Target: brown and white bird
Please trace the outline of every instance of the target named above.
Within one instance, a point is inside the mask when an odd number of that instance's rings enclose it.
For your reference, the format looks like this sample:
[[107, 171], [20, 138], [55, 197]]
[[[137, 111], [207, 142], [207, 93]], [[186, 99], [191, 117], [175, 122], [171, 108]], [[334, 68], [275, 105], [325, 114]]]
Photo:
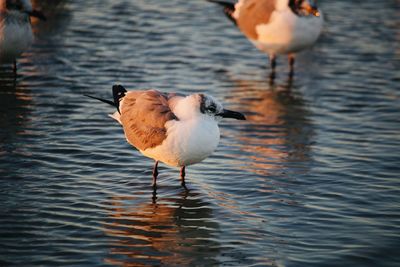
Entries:
[[323, 19], [322, 14], [318, 9], [316, 5], [316, 1], [308, 0], [240, 0], [235, 4], [223, 1], [215, 0], [207, 0], [224, 6], [224, 13], [257, 48], [269, 55], [272, 70], [274, 71], [276, 64], [276, 56], [280, 54], [288, 54], [291, 72], [293, 74], [293, 67], [296, 53], [310, 47], [317, 41], [322, 29]]
[[181, 185], [186, 188], [185, 183], [185, 167], [202, 161], [213, 153], [219, 143], [220, 135], [218, 123], [222, 118], [232, 118], [245, 121], [244, 115], [238, 112], [228, 110], [223, 108], [222, 104], [211, 96], [203, 94], [194, 94], [187, 96], [171, 93], [163, 93], [156, 90], [128, 91], [121, 85], [113, 85], [113, 92], [114, 102], [88, 95], [87, 96], [105, 102], [117, 108], [116, 112], [110, 116], [116, 120], [122, 125], [127, 141], [144, 155], [155, 160], [153, 172], [153, 185], [155, 189], [158, 172], [158, 162], [160, 161], [168, 165], [181, 168]]
[[46, 20], [45, 16], [41, 12], [34, 9], [33, 8], [30, 0], [0, 0], [0, 64], [9, 63], [13, 63], [13, 69], [16, 74], [16, 59], [25, 51], [29, 48], [33, 41], [33, 35], [31, 26], [30, 17], [36, 17], [42, 20]]

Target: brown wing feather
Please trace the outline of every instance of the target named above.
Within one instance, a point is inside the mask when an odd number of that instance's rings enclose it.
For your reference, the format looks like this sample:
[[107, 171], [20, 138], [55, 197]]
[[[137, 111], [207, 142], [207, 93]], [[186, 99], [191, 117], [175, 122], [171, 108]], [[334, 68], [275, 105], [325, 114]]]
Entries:
[[154, 147], [161, 144], [166, 137], [166, 133], [165, 122], [172, 120], [177, 120], [177, 118], [170, 108], [168, 102], [172, 98], [176, 96], [175, 94], [165, 94], [155, 90], [150, 90], [148, 91], [139, 91], [127, 93], [123, 100], [121, 108], [121, 115], [120, 119], [128, 142], [140, 150], [143, 150]]
[[258, 36], [256, 30], [256, 26], [260, 24], [266, 24], [268, 23], [273, 12], [275, 8], [275, 0], [247, 0], [242, 4], [240, 8], [239, 17], [237, 20], [237, 24], [240, 30], [250, 39], [257, 40]]

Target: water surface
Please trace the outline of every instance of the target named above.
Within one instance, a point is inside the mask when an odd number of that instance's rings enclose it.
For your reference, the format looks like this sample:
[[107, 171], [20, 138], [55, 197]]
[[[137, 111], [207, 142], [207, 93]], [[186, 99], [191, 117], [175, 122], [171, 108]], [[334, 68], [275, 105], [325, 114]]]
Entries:
[[[19, 72], [15, 82], [8, 66], [1, 66], [0, 82], [0, 266], [59, 265], [100, 266], [398, 266], [400, 241], [400, 155], [398, 151], [400, 144], [400, 46], [398, 1], [320, 1], [326, 17], [323, 35], [316, 46], [298, 57], [294, 79], [289, 81], [286, 57], [279, 57], [276, 82], [270, 83], [267, 57], [255, 49], [225, 18], [218, 7], [205, 1], [97, 1], [42, 1], [42, 8], [49, 18], [47, 23], [35, 23], [36, 43], [18, 62]], [[184, 93], [205, 92], [217, 97], [229, 108], [244, 111], [248, 121], [224, 121], [221, 125], [222, 138], [216, 153], [202, 163], [187, 168], [187, 184], [191, 191], [185, 192], [179, 185], [179, 170], [161, 165], [158, 192], [154, 200], [151, 188], [152, 160], [143, 157], [126, 142], [121, 127], [105, 115], [113, 112], [112, 108], [82, 96], [86, 93], [111, 98], [111, 85], [121, 83], [129, 89], [156, 88], [163, 91]]]

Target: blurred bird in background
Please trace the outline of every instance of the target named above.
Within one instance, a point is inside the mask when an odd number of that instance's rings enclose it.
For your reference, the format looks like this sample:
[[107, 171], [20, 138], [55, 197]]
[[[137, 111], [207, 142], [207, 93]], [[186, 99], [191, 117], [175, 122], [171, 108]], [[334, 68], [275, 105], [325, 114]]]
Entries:
[[21, 54], [29, 48], [33, 41], [33, 35], [31, 25], [30, 17], [36, 17], [42, 20], [46, 20], [46, 18], [40, 11], [33, 9], [30, 0], [0, 0], [0, 64], [12, 63], [14, 74], [16, 74], [17, 69], [16, 60]]
[[224, 13], [257, 48], [269, 55], [273, 75], [274, 74], [276, 63], [276, 56], [280, 54], [287, 54], [289, 58], [290, 70], [290, 77], [294, 72], [295, 53], [299, 52], [310, 47], [317, 41], [322, 29], [323, 19], [322, 14], [316, 6], [316, 1], [306, 0], [239, 0], [236, 4], [224, 1], [216, 0], [207, 0], [223, 6]]

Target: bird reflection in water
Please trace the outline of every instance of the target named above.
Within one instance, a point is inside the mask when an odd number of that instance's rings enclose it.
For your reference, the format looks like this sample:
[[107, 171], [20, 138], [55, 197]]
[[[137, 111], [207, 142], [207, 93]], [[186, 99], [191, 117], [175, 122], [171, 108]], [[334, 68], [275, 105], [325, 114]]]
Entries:
[[20, 147], [19, 143], [15, 140], [20, 136], [23, 135], [32, 109], [32, 97], [28, 85], [22, 82], [17, 82], [14, 75], [9, 72], [0, 72], [0, 155], [3, 156], [8, 153], [12, 153], [16, 149]]
[[32, 6], [36, 9], [41, 10], [45, 13], [47, 20], [46, 24], [35, 18], [31, 19], [33, 31], [37, 39], [49, 39], [53, 38], [57, 33], [62, 31], [68, 26], [71, 16], [70, 12], [67, 7], [67, 1], [63, 0], [32, 0]]
[[241, 149], [249, 153], [250, 157], [249, 164], [253, 165], [251, 170], [261, 175], [269, 175], [276, 170], [281, 170], [284, 164], [289, 163], [309, 161], [310, 153], [309, 154], [311, 140], [313, 135], [313, 128], [308, 116], [308, 111], [304, 104], [301, 94], [297, 90], [293, 90], [292, 80], [289, 76], [287, 83], [282, 85], [272, 85], [265, 81], [251, 80], [234, 80], [233, 96], [237, 99], [231, 100], [242, 107], [248, 118], [249, 124], [246, 133], [236, 137], [240, 140], [237, 144], [244, 144]]
[[206, 266], [212, 266], [217, 264], [215, 257], [219, 254], [219, 245], [215, 237], [218, 231], [218, 225], [212, 218], [212, 211], [209, 204], [203, 201], [198, 194], [189, 191], [185, 191], [174, 197], [161, 199], [156, 202], [148, 202], [136, 204], [138, 200], [133, 197], [112, 197], [110, 219], [105, 228], [106, 234], [112, 238], [112, 246], [108, 258], [104, 259], [107, 264], [123, 266], [187, 266], [201, 262]]

